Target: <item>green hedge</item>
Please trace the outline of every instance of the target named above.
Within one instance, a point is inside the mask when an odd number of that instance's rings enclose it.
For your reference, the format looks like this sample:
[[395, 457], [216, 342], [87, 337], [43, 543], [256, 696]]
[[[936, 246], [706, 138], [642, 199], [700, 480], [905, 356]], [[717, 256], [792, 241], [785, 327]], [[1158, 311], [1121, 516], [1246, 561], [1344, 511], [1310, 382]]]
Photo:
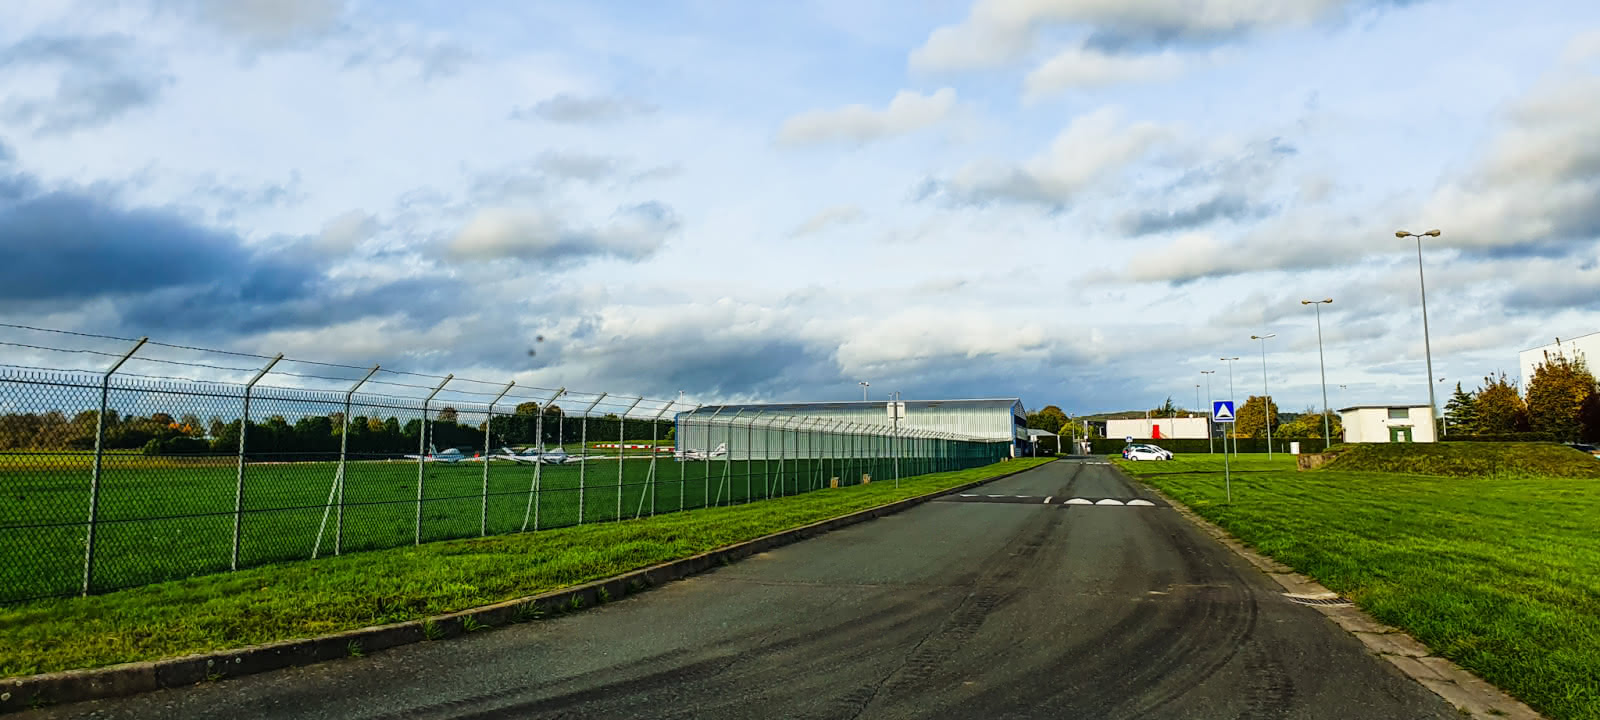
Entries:
[[1448, 442], [1555, 442], [1555, 436], [1549, 433], [1537, 432], [1523, 432], [1521, 433], [1474, 435], [1463, 435], [1447, 434], [1440, 440]]
[[[1205, 439], [1177, 439], [1141, 440], [1135, 439], [1135, 443], [1153, 444], [1176, 454], [1199, 454], [1211, 452], [1214, 447]], [[1272, 442], [1273, 452], [1288, 453], [1290, 442], [1300, 442], [1302, 452], [1320, 452], [1323, 448], [1323, 441], [1319, 439], [1280, 439], [1275, 437]], [[1093, 439], [1093, 453], [1097, 455], [1118, 454], [1127, 443], [1122, 439]], [[1238, 440], [1238, 453], [1267, 453], [1267, 442], [1263, 439], [1246, 438]], [[1223, 448], [1220, 437], [1214, 444], [1215, 452], [1220, 453]], [[1232, 449], [1233, 440], [1229, 439], [1229, 448]]]

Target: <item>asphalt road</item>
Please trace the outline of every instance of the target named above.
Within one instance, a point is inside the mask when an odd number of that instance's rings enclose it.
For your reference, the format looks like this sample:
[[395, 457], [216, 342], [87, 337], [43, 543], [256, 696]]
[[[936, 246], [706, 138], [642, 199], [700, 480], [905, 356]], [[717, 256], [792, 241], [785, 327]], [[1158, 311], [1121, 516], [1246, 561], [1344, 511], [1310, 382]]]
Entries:
[[641, 718], [1331, 718], [1460, 718], [1459, 712], [1364, 649], [1313, 609], [1287, 601], [1277, 585], [1105, 465], [1064, 460], [946, 499], [757, 556], [724, 568], [578, 614], [437, 643], [425, 643], [358, 658], [123, 699], [74, 705], [18, 716], [34, 718], [466, 718], [586, 717]]

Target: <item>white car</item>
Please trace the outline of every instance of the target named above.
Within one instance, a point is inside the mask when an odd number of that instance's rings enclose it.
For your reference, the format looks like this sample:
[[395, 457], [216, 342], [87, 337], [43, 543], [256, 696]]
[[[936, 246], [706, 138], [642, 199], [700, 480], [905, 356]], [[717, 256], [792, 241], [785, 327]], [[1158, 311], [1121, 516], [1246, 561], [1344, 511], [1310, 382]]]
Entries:
[[1123, 455], [1125, 459], [1136, 461], [1152, 460], [1159, 461], [1171, 460], [1174, 456], [1171, 452], [1154, 445], [1134, 445], [1125, 449]]

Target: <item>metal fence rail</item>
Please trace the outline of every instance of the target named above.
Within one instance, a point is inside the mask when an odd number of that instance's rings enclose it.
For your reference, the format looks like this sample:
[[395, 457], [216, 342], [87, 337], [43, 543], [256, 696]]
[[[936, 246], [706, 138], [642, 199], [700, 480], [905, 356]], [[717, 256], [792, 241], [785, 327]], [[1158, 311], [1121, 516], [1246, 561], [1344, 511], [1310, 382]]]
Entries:
[[[621, 520], [702, 507], [737, 504], [834, 487], [989, 464], [1009, 453], [1009, 444], [925, 431], [793, 415], [675, 416], [698, 406], [677, 402], [433, 376], [420, 383], [374, 366], [341, 378], [286, 372], [281, 354], [253, 368], [221, 368], [250, 377], [231, 381], [137, 375], [122, 370], [146, 342], [120, 353], [109, 352], [102, 373], [0, 365], [0, 602], [92, 593], [267, 564], [436, 541]], [[310, 377], [349, 384], [341, 390], [285, 386]], [[149, 361], [220, 368], [170, 359]]]

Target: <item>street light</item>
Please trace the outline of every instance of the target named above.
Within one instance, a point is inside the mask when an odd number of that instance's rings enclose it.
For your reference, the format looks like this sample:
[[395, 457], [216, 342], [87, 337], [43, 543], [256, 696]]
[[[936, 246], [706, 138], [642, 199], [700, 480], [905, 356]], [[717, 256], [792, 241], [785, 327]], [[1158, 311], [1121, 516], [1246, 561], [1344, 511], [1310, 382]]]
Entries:
[[[1233, 362], [1239, 360], [1239, 357], [1224, 357], [1218, 359], [1229, 363], [1229, 402], [1234, 405], [1235, 417], [1237, 417], [1237, 408], [1233, 386]], [[1236, 458], [1238, 453], [1237, 446], [1237, 436], [1234, 437], [1234, 454]], [[1226, 442], [1227, 438], [1225, 433], [1224, 440], [1224, 449], [1226, 455], [1227, 447]]]
[[[1206, 416], [1208, 427], [1208, 452], [1214, 455], [1214, 434], [1212, 431], [1212, 415], [1209, 408]], [[1216, 370], [1209, 370], [1207, 371], [1200, 371], [1205, 377], [1207, 403], [1205, 407], [1210, 408], [1212, 405], [1211, 392], [1209, 382], [1210, 380], [1209, 375], [1214, 374]]]
[[1261, 341], [1261, 348], [1263, 371], [1264, 403], [1264, 411], [1267, 445], [1269, 459], [1272, 459], [1271, 430], [1271, 423], [1273, 419], [1272, 404], [1267, 384], [1267, 375], [1265, 353], [1265, 340], [1276, 337], [1275, 333], [1262, 336], [1251, 335], [1251, 339]]
[[1395, 231], [1396, 238], [1402, 238], [1411, 237], [1416, 238], [1417, 246], [1419, 277], [1419, 286], [1424, 328], [1425, 352], [1427, 371], [1427, 376], [1431, 379], [1428, 385], [1430, 404], [1430, 418], [1437, 428], [1437, 407], [1432, 379], [1433, 375], [1431, 365], [1431, 345], [1429, 334], [1426, 306], [1425, 282], [1423, 272], [1421, 238], [1425, 236], [1432, 237], [1440, 237], [1441, 231], [1437, 229], [1433, 229], [1417, 235], [1404, 230]]
[[870, 385], [870, 383], [866, 381], [862, 381], [857, 383], [862, 387], [863, 395], [863, 401], [866, 401], [868, 398], [868, 391], [867, 389]]
[[1325, 449], [1331, 446], [1331, 435], [1326, 388], [1325, 362], [1323, 353], [1322, 334], [1320, 323], [1320, 304], [1332, 304], [1332, 299], [1328, 298], [1320, 301], [1306, 300], [1301, 301], [1303, 305], [1313, 305], [1316, 311], [1319, 351], [1319, 366], [1321, 373], [1322, 388]]

